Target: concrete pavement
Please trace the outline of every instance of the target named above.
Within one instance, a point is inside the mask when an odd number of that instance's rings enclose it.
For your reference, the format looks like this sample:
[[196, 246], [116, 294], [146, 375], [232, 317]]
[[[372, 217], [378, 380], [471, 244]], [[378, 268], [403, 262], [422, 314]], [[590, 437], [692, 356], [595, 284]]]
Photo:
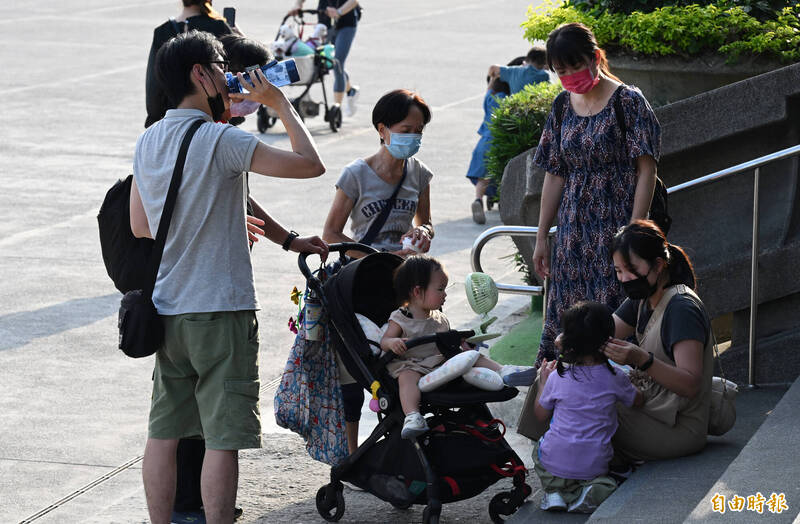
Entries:
[[[178, 11], [178, 2], [164, 0], [114, 5], [98, 0], [43, 1], [32, 3], [13, 2], [4, 12], [0, 52], [5, 74], [0, 78], [4, 122], [0, 127], [0, 421], [0, 521], [75, 522], [97, 519], [125, 522], [146, 520], [138, 460], [144, 445], [153, 359], [130, 360], [116, 350], [116, 312], [120, 296], [105, 274], [99, 250], [95, 216], [104, 195], [113, 182], [131, 172], [132, 151], [144, 121], [144, 70], [153, 27]], [[473, 319], [459, 286], [469, 269], [469, 246], [482, 229], [500, 223], [495, 210], [484, 227], [473, 224], [468, 211], [473, 189], [464, 177], [482, 114], [485, 72], [490, 63], [506, 61], [528, 50], [519, 25], [524, 19], [527, 1], [436, 3], [414, 0], [401, 3], [369, 2], [347, 64], [353, 80], [363, 88], [358, 113], [335, 135], [319, 117], [308, 122], [329, 171], [322, 177], [304, 182], [251, 176], [251, 190], [276, 219], [304, 234], [320, 232], [340, 169], [354, 158], [371, 154], [379, 145], [370, 120], [371, 107], [381, 94], [398, 86], [418, 89], [434, 110], [419, 156], [433, 170], [432, 211], [437, 233], [431, 252], [445, 262], [453, 283], [446, 311], [457, 326], [468, 325]], [[294, 308], [288, 298], [292, 287], [303, 285], [294, 257], [263, 241], [254, 252], [260, 311], [265, 443], [284, 438], [272, 424], [269, 386], [282, 370], [293, 337], [285, 325]], [[271, 41], [289, 2], [245, 0], [237, 3], [239, 26], [251, 37]], [[513, 274], [512, 264], [496, 258], [514, 252], [509, 242], [495, 241], [486, 248], [484, 265], [493, 275]], [[260, 139], [285, 148], [289, 141], [278, 124]], [[521, 308], [526, 299], [504, 296], [500, 314]], [[247, 462], [243, 464], [242, 478], [256, 475]], [[242, 127], [257, 134], [254, 117]], [[251, 505], [247, 514], [256, 519], [259, 505]], [[119, 506], [130, 512], [111, 518]]]

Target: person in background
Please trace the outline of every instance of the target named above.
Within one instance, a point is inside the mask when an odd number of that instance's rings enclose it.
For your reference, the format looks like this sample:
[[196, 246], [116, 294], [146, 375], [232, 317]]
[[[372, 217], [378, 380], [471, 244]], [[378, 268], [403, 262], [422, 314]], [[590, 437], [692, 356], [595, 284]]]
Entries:
[[522, 65], [501, 66], [497, 64], [490, 66], [488, 74], [492, 79], [496, 77], [505, 82], [509, 85], [511, 95], [521, 91], [526, 85], [549, 81], [549, 76], [545, 69], [548, 63], [547, 58], [547, 53], [545, 48], [537, 45], [530, 49], [523, 61]]
[[493, 111], [499, 106], [499, 101], [510, 93], [509, 85], [498, 77], [486, 77], [489, 83], [488, 88], [483, 100], [484, 118], [477, 132], [480, 138], [473, 151], [469, 167], [466, 176], [475, 187], [475, 199], [471, 206], [472, 217], [475, 223], [484, 224], [486, 220], [483, 201], [484, 194], [487, 199], [486, 208], [490, 210], [493, 206], [493, 199], [496, 194], [496, 188], [489, 179], [486, 167], [486, 156], [491, 145], [492, 136], [488, 124], [490, 123]]
[[[357, 109], [356, 105], [359, 95], [359, 86], [352, 84], [350, 77], [345, 68], [345, 63], [356, 34], [358, 23], [361, 17], [361, 9], [358, 0], [319, 0], [318, 10], [321, 14], [319, 21], [331, 25], [328, 35], [328, 42], [334, 44], [335, 50], [334, 75], [334, 100], [342, 109], [344, 116], [351, 117], [355, 115]], [[288, 14], [297, 14], [302, 8], [304, 0], [296, 0], [295, 5]]]
[[208, 32], [218, 37], [234, 33], [236, 29], [229, 26], [221, 15], [211, 7], [213, 2], [204, 0], [183, 0], [181, 10], [177, 17], [172, 18], [155, 28], [146, 68], [146, 83], [145, 87], [147, 116], [145, 122], [145, 129], [162, 118], [167, 110], [172, 108], [163, 88], [158, 84], [155, 73], [155, 58], [158, 51], [164, 43], [178, 34], [192, 30]]

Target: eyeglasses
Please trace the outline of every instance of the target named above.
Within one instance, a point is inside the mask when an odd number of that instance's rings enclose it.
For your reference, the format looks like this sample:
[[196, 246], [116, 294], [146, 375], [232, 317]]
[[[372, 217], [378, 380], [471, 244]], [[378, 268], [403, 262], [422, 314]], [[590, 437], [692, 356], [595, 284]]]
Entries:
[[228, 72], [229, 70], [230, 62], [225, 60], [213, 60], [206, 63], [211, 64], [218, 64], [224, 72]]

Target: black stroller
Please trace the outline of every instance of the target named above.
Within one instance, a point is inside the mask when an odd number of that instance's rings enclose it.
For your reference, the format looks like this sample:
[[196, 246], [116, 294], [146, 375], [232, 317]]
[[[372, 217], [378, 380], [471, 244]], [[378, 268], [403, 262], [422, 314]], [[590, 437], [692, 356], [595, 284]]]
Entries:
[[[308, 117], [316, 117], [320, 111], [320, 104], [324, 105], [324, 119], [329, 125], [333, 132], [337, 132], [342, 124], [342, 116], [341, 109], [336, 103], [329, 106], [326, 91], [324, 78], [334, 67], [335, 60], [330, 52], [331, 46], [318, 46], [311, 55], [293, 56], [290, 52], [283, 55], [276, 53], [276, 58], [280, 60], [284, 58], [294, 58], [301, 80], [293, 86], [300, 90], [300, 95], [289, 97], [290, 101], [302, 120]], [[257, 112], [257, 127], [260, 133], [264, 132], [275, 124], [278, 116], [262, 105]], [[317, 10], [302, 10], [296, 15], [286, 15], [281, 22], [281, 28], [290, 17], [299, 28], [299, 33], [294, 40], [302, 40], [304, 26], [313, 24], [307, 23], [302, 16], [308, 14], [319, 15]], [[318, 83], [321, 87], [323, 99], [323, 103], [312, 101], [310, 94], [311, 87]], [[279, 40], [280, 28], [275, 40]]]
[[[413, 441], [400, 438], [404, 417], [399, 400], [397, 383], [384, 368], [394, 354], [374, 355], [355, 315], [359, 313], [381, 326], [397, 306], [392, 283], [393, 272], [403, 259], [390, 253], [379, 253], [370, 247], [355, 242], [330, 245], [331, 252], [339, 252], [343, 266], [323, 283], [308, 267], [305, 253], [299, 256], [299, 266], [311, 289], [319, 296], [332, 324], [330, 347], [335, 347], [348, 371], [362, 387], [377, 394], [380, 407], [377, 427], [355, 452], [331, 470], [331, 481], [316, 493], [316, 508], [325, 520], [335, 522], [343, 516], [345, 509], [342, 481], [350, 482], [398, 508], [405, 509], [414, 504], [424, 504], [423, 523], [438, 523], [442, 504], [470, 498], [477, 495], [502, 478], [513, 478], [513, 489], [497, 494], [488, 505], [492, 522], [504, 522], [504, 516], [512, 515], [532, 492], [525, 482], [526, 470], [523, 462], [503, 438], [504, 424], [492, 416], [485, 403], [509, 400], [517, 395], [517, 389], [506, 387], [499, 391], [485, 391], [472, 387], [459, 378], [444, 388], [422, 395], [421, 413], [430, 415], [427, 419], [430, 431]], [[460, 352], [461, 339], [475, 334], [471, 331], [449, 331], [406, 341], [407, 348], [434, 342], [447, 358]], [[344, 264], [344, 252], [353, 250], [369, 253], [366, 257]]]

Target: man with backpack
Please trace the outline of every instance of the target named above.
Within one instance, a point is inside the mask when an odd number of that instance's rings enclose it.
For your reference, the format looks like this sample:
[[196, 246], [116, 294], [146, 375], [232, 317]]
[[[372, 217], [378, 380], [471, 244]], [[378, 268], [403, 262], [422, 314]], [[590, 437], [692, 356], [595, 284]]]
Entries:
[[[250, 93], [228, 95], [224, 73], [227, 67], [222, 46], [211, 34], [191, 31], [166, 42], [156, 56], [156, 75], [175, 108], [150, 127], [137, 140], [130, 203], [131, 229], [136, 237], [153, 237], [158, 227], [181, 143], [188, 130], [202, 120], [190, 142], [152, 298], [164, 326], [164, 345], [157, 351], [148, 436], [143, 463], [143, 478], [151, 522], [168, 523], [172, 514], [176, 475], [176, 449], [180, 438], [205, 437], [206, 449], [201, 480], [205, 516], [208, 523], [232, 522], [238, 479], [238, 450], [260, 447], [258, 348], [257, 302], [248, 240], [256, 232], [289, 250], [327, 255], [327, 245], [317, 237], [302, 237], [283, 228], [256, 204], [257, 219], [246, 218], [245, 205], [247, 191], [244, 171], [284, 178], [308, 178], [320, 176], [325, 169], [311, 137], [286, 97], [257, 70], [250, 83], [238, 76]], [[255, 136], [229, 125], [216, 123], [232, 101], [253, 100], [276, 110], [291, 140], [292, 152], [262, 144]]]

